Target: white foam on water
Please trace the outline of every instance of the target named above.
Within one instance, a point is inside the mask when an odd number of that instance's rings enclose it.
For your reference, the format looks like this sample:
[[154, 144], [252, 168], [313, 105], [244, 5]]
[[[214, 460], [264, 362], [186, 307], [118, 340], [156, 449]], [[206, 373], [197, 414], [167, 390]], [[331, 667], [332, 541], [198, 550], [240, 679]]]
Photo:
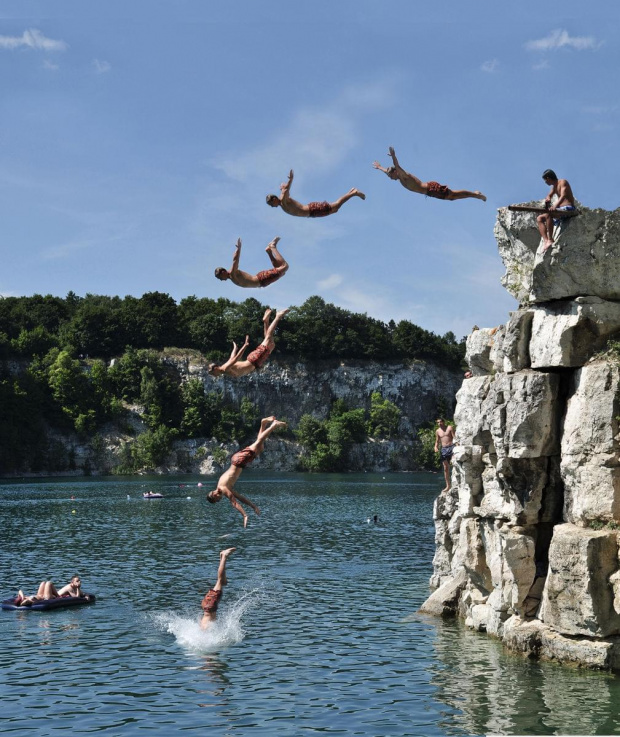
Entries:
[[235, 601], [227, 605], [222, 603], [219, 607], [216, 620], [205, 630], [200, 627], [201, 614], [185, 615], [172, 612], [161, 612], [150, 615], [156, 627], [173, 635], [180, 646], [186, 650], [196, 653], [210, 653], [239, 643], [245, 638], [245, 631], [241, 620], [245, 613], [258, 605], [262, 597], [262, 591], [257, 588], [244, 594]]

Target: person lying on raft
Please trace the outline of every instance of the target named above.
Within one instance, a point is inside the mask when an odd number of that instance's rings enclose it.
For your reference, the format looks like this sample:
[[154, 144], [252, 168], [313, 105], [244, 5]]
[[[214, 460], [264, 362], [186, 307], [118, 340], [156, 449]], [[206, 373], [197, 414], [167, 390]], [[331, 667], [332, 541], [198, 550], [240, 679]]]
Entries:
[[239, 265], [242, 243], [240, 238], [238, 239], [232, 265], [230, 270], [221, 267], [215, 268], [215, 277], [221, 280], [225, 281], [229, 279], [238, 286], [246, 288], [265, 287], [273, 283], [279, 279], [285, 274], [289, 267], [288, 263], [284, 259], [278, 251], [276, 246], [281, 237], [275, 237], [265, 249], [273, 266], [272, 269], [261, 271], [254, 275], [248, 273], [239, 269]]
[[[553, 244], [553, 227], [561, 222], [562, 212], [569, 212], [575, 210], [575, 201], [570, 184], [566, 179], [559, 179], [553, 170], [548, 169], [543, 172], [542, 177], [546, 184], [551, 185], [551, 190], [545, 200], [545, 206], [549, 212], [541, 214], [537, 218], [538, 229], [543, 241], [542, 253], [546, 252]], [[557, 198], [552, 208], [551, 201], [554, 196]]]
[[237, 549], [234, 547], [220, 551], [220, 560], [217, 575], [217, 580], [213, 588], [210, 588], [203, 598], [201, 604], [203, 614], [200, 624], [201, 629], [206, 629], [215, 621], [217, 614], [217, 610], [223, 591], [223, 587], [228, 583], [226, 575], [226, 568], [227, 558]]
[[237, 345], [233, 341], [233, 349], [229, 358], [225, 363], [219, 366], [214, 363], [210, 363], [207, 370], [210, 375], [216, 377], [226, 374], [238, 378], [259, 370], [268, 359], [275, 347], [273, 335], [279, 321], [289, 310], [289, 308], [277, 312], [275, 317], [270, 324], [269, 320], [272, 310], [267, 308], [263, 317], [264, 333], [264, 338], [261, 344], [249, 354], [246, 360], [240, 360], [249, 343], [247, 335], [244, 345], [237, 349]]
[[255, 442], [249, 446], [232, 455], [230, 468], [220, 477], [216, 489], [207, 494], [207, 500], [212, 503], [216, 503], [226, 496], [234, 508], [243, 515], [243, 528], [247, 527], [248, 517], [245, 510], [239, 502], [246, 504], [252, 508], [256, 514], [260, 514], [259, 508], [248, 499], [233, 489], [244, 468], [252, 462], [264, 450], [264, 442], [275, 429], [286, 426], [286, 422], [278, 421], [273, 415], [261, 420], [260, 428]]
[[83, 597], [88, 599], [90, 597], [82, 591], [80, 577], [76, 575], [71, 578], [70, 583], [58, 590], [57, 590], [52, 581], [45, 581], [41, 582], [36, 595], [29, 596], [25, 596], [22, 590], [19, 590], [15, 603], [17, 606], [27, 606], [40, 601], [64, 597]]
[[267, 195], [266, 200], [267, 204], [273, 207], [281, 207], [283, 211], [292, 216], [313, 218], [324, 217], [336, 213], [344, 203], [353, 197], [358, 197], [365, 201], [365, 194], [354, 188], [334, 202], [330, 203], [326, 201], [318, 202], [311, 202], [306, 205], [302, 204], [290, 197], [290, 189], [292, 184], [294, 173], [291, 168], [287, 182], [280, 184], [281, 197], [274, 194]]
[[457, 200], [467, 198], [475, 198], [486, 201], [487, 197], [479, 191], [457, 190], [452, 190], [445, 185], [441, 185], [437, 182], [433, 181], [423, 182], [412, 174], [404, 170], [399, 164], [393, 147], [390, 147], [388, 152], [393, 162], [393, 166], [387, 168], [383, 168], [378, 161], [373, 162], [374, 168], [384, 172], [391, 179], [400, 181], [403, 186], [410, 191], [431, 197], [444, 200]]

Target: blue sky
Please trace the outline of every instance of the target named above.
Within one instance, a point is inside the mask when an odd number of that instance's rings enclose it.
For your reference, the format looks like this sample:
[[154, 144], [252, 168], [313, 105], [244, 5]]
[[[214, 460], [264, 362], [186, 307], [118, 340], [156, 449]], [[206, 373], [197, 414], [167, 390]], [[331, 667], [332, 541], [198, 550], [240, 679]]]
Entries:
[[[498, 283], [503, 270], [493, 235], [497, 207], [546, 196], [540, 173], [549, 166], [570, 180], [578, 200], [587, 206], [614, 209], [620, 204], [616, 175], [619, 147], [620, 3], [560, 3], [446, 0], [442, 2], [318, 0], [308, 4], [233, 0], [217, 3], [206, 0], [109, 0], [105, 2], [4, 0], [0, 8], [0, 257], [0, 295], [93, 293], [125, 296], [163, 290], [179, 300], [188, 295], [243, 299], [253, 296], [276, 307], [301, 304], [310, 294], [386, 321], [407, 319], [437, 333], [467, 334], [473, 325], [499, 325], [517, 305]], [[214, 267], [229, 266], [237, 237], [243, 238], [242, 268], [253, 273], [269, 266], [264, 247], [276, 234], [291, 268], [285, 278], [264, 291], [244, 290], [213, 278]], [[387, 146], [394, 145], [402, 166], [422, 179], [485, 192], [489, 201], [442, 202], [409, 193], [370, 166], [375, 158], [388, 165]], [[265, 204], [265, 194], [277, 190], [290, 168], [296, 170], [292, 194], [299, 201], [333, 200], [355, 185], [367, 194], [366, 202], [354, 198], [335, 215], [315, 222], [291, 217]]]

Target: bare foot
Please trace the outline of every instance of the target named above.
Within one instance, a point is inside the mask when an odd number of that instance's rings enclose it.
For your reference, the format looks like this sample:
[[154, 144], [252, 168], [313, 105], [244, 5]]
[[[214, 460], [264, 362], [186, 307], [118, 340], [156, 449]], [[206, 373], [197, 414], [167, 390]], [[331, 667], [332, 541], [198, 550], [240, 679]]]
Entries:
[[286, 422], [277, 420], [274, 418], [272, 425], [274, 428], [281, 427], [286, 427], [287, 425], [287, 423]]
[[282, 310], [276, 312], [276, 318], [280, 318], [287, 314], [290, 310], [292, 308], [286, 308]]
[[269, 308], [267, 308], [263, 316], [262, 321], [265, 323], [269, 322], [269, 318], [272, 312], [273, 311]]
[[271, 417], [263, 418], [261, 421], [260, 426], [260, 430], [263, 431], [267, 426], [267, 425], [276, 420], [275, 416], [269, 416]]
[[281, 237], [276, 237], [269, 243], [265, 250], [268, 251], [273, 248], [277, 248], [276, 247]]
[[475, 191], [474, 193], [477, 198], [482, 200], [486, 202], [487, 201], [487, 197], [480, 192], [479, 191]]
[[353, 188], [350, 190], [350, 194], [357, 196], [364, 200], [366, 199], [366, 195], [362, 192], [356, 189], [357, 188]]
[[226, 558], [235, 551], [236, 551], [236, 547], [230, 547], [232, 548], [225, 549], [220, 552], [220, 559], [224, 558], [225, 559]]
[[553, 246], [553, 241], [548, 241], [550, 242], [545, 242], [541, 251], [543, 254], [550, 248]]

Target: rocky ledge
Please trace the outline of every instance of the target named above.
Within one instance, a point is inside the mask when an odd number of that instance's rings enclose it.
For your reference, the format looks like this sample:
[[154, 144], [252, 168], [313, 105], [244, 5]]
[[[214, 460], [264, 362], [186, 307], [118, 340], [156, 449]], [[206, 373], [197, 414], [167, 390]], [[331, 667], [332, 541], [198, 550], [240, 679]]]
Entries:
[[461, 616], [468, 626], [500, 638], [509, 649], [531, 656], [602, 669], [620, 669], [620, 433], [620, 367], [615, 351], [602, 352], [620, 330], [620, 212], [580, 209], [582, 213], [555, 230], [555, 245], [543, 254], [533, 215], [499, 210], [495, 232], [506, 272], [502, 283], [522, 303], [503, 326], [475, 331], [468, 337], [467, 356], [474, 377], [465, 380], [457, 394], [456, 420], [458, 445], [453, 458], [452, 489], [441, 493], [435, 502], [436, 550], [431, 585], [435, 590], [420, 611], [443, 616]]

